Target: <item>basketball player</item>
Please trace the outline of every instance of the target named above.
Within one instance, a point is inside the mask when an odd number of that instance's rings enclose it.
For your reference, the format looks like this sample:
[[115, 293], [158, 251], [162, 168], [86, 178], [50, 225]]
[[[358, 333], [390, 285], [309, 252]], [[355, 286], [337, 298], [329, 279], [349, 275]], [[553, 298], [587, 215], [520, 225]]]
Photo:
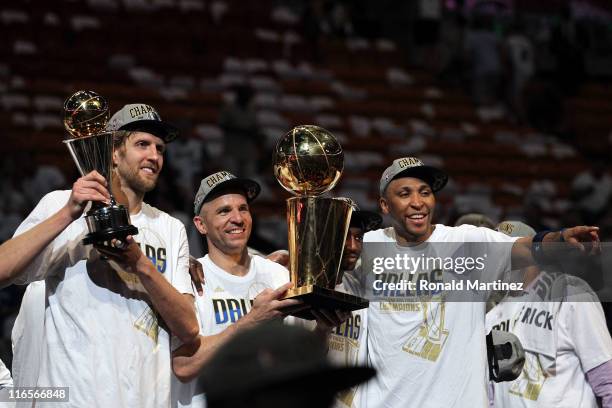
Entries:
[[31, 259], [23, 259], [3, 276], [5, 281], [23, 284], [44, 279], [46, 288], [43, 343], [36, 386], [69, 387], [69, 402], [60, 406], [79, 407], [101, 407], [168, 406], [170, 393], [170, 332], [187, 343], [195, 339], [198, 330], [188, 269], [188, 246], [184, 227], [177, 219], [143, 202], [144, 194], [154, 188], [163, 165], [164, 146], [179, 134], [176, 129], [163, 121], [151, 106], [142, 103], [125, 106], [112, 116], [106, 130], [116, 131], [113, 161], [117, 184], [116, 196], [126, 199], [122, 203], [129, 208], [132, 224], [139, 228], [139, 234], [134, 238], [128, 236], [124, 243], [114, 239], [111, 246], [84, 246], [82, 240], [88, 229], [82, 214], [91, 200], [108, 204], [107, 180], [94, 171], [78, 179], [70, 191], [54, 191], [45, 196], [17, 230], [11, 244], [24, 241], [24, 235], [36, 242], [18, 254], [35, 252]]
[[[365, 399], [366, 407], [487, 407], [487, 389], [485, 331], [485, 292], [481, 302], [446, 302], [444, 293], [435, 290], [420, 292], [429, 296], [416, 298], [412, 291], [401, 289], [387, 291], [388, 297], [371, 302], [368, 311], [368, 364], [378, 370], [378, 378], [368, 384]], [[469, 243], [477, 242], [484, 256], [480, 279], [485, 282], [495, 282], [510, 270], [511, 261], [514, 269], [534, 263], [531, 253], [532, 242], [541, 249], [547, 247], [549, 242], [560, 242], [562, 238], [567, 244], [584, 250], [580, 241], [598, 242], [597, 227], [575, 227], [556, 232], [542, 233], [533, 238], [512, 238], [492, 230], [470, 226], [450, 227], [432, 223], [435, 207], [435, 193], [444, 187], [448, 178], [444, 172], [415, 158], [396, 159], [383, 173], [380, 183], [380, 205], [383, 213], [391, 217], [392, 227], [366, 233], [364, 237], [364, 252], [377, 243], [379, 249], [394, 254], [405, 254], [410, 258], [434, 258], [455, 260], [459, 256], [471, 255]], [[441, 282], [458, 274], [456, 270], [421, 267], [412, 274], [403, 271], [410, 279]], [[390, 270], [376, 277], [384, 282], [398, 282], [402, 277], [398, 271]], [[353, 274], [363, 282], [374, 274], [363, 266]], [[362, 289], [371, 296], [377, 292], [363, 283]]]
[[[173, 406], [184, 407], [204, 407], [204, 395], [193, 380], [220, 346], [224, 344], [238, 332], [270, 320], [280, 320], [286, 316], [282, 309], [301, 304], [296, 299], [281, 299], [290, 287], [288, 271], [279, 264], [259, 256], [248, 254], [247, 243], [252, 229], [252, 220], [249, 205], [260, 193], [260, 185], [253, 180], [238, 178], [225, 170], [213, 174], [202, 180], [194, 202], [194, 223], [199, 232], [206, 236], [209, 253], [198, 261], [202, 263], [205, 276], [204, 296], [197, 298], [196, 305], [200, 320], [200, 335], [195, 342], [179, 346], [173, 353], [173, 366], [176, 377], [184, 384], [174, 381], [173, 386]], [[342, 321], [336, 321], [330, 312], [319, 311], [321, 316], [316, 330], [325, 334]]]
[[[598, 407], [600, 399], [603, 407], [612, 407], [612, 385], [609, 380], [612, 376], [612, 343], [601, 304], [587, 283], [577, 277], [547, 272], [533, 265], [525, 270], [526, 291], [510, 294], [486, 315], [487, 327], [512, 332], [518, 336], [525, 350], [526, 360], [519, 378], [511, 382], [494, 383], [495, 407], [507, 408], [564, 407]], [[498, 225], [497, 230], [513, 237], [534, 236], [536, 231], [522, 222], [505, 221]]]

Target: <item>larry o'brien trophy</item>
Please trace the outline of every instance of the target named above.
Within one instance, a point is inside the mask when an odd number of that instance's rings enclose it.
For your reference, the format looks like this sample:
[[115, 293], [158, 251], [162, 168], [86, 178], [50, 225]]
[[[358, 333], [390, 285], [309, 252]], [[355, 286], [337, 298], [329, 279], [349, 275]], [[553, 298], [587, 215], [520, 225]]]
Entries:
[[69, 135], [64, 141], [81, 175], [85, 175], [94, 170], [98, 171], [107, 181], [111, 200], [110, 206], [97, 202], [93, 202], [90, 210], [86, 213], [85, 218], [89, 231], [83, 240], [84, 244], [102, 243], [116, 238], [123, 240], [129, 235], [138, 235], [138, 229], [130, 223], [129, 213], [126, 207], [117, 203], [112, 193], [113, 161], [113, 132], [103, 131], [109, 119], [109, 108], [106, 100], [93, 91], [78, 91], [69, 97], [64, 103], [63, 116], [63, 124]]
[[[342, 173], [344, 156], [342, 149], [335, 137], [329, 131], [317, 126], [305, 125], [294, 128], [277, 143], [274, 153], [273, 161], [275, 177], [284, 188], [296, 196], [287, 200], [288, 239], [290, 260], [290, 276], [294, 287], [288, 291], [286, 298], [298, 299], [315, 309], [327, 309], [351, 311], [368, 307], [368, 300], [333, 290], [339, 282], [341, 261], [346, 237], [349, 227], [352, 208], [351, 203], [345, 199], [317, 197], [334, 188]], [[315, 319], [309, 308], [305, 310], [287, 310], [292, 315], [310, 320]]]

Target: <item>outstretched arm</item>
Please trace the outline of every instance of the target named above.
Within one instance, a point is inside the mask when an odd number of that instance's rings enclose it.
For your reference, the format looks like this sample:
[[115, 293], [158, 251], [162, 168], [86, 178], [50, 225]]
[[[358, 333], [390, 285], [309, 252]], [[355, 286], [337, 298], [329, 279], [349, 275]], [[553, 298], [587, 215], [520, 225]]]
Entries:
[[105, 186], [107, 181], [98, 173], [94, 171], [82, 177], [74, 183], [69, 200], [64, 207], [43, 222], [3, 243], [0, 247], [0, 288], [9, 285], [22, 274], [35, 257], [39, 255], [55, 238], [75, 220], [79, 218], [88, 202], [93, 201], [107, 202], [111, 199]]
[[585, 243], [592, 243], [591, 254], [597, 254], [600, 248], [599, 236], [598, 235], [599, 228], [591, 226], [575, 226], [577, 227], [567, 228], [560, 231], [552, 231], [547, 233], [542, 237], [541, 244], [534, 242], [534, 237], [525, 237], [517, 239], [512, 248], [512, 269], [519, 269], [536, 264], [537, 260], [533, 258], [533, 250], [534, 245], [541, 245], [541, 250], [544, 256], [550, 258], [555, 256], [555, 252], [560, 249], [566, 250], [572, 248], [581, 252], [586, 253]]

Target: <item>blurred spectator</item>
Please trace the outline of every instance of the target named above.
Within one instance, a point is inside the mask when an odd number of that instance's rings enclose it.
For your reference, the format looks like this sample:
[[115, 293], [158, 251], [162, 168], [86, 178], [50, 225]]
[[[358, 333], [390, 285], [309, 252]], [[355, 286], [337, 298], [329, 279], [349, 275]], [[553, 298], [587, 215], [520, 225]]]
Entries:
[[37, 168], [33, 176], [23, 182], [23, 189], [27, 195], [30, 202], [32, 203], [36, 203], [46, 194], [50, 191], [65, 188], [67, 188], [67, 182], [62, 172], [55, 166], [48, 164], [50, 165], [42, 165]]
[[307, 3], [302, 16], [305, 37], [317, 46], [322, 36], [341, 38], [345, 38], [353, 36], [354, 32], [352, 2], [315, 0]]
[[328, 2], [329, 11], [328, 12], [328, 19], [323, 21], [323, 31], [336, 37], [343, 38], [352, 36], [354, 32], [351, 14], [351, 9], [348, 3], [335, 1], [331, 2]]
[[556, 63], [556, 84], [558, 89], [568, 96], [575, 95], [582, 81], [584, 74], [584, 57], [581, 44], [578, 40], [577, 24], [573, 21], [571, 13], [571, 7], [567, 4], [561, 13], [559, 22], [553, 27], [550, 44], [551, 51], [555, 57]]
[[173, 143], [168, 145], [167, 150], [167, 162], [173, 169], [176, 173], [176, 177], [173, 181], [178, 184], [184, 197], [188, 199], [192, 194], [192, 192], [196, 185], [197, 181], [194, 177], [201, 173], [203, 169], [203, 162], [209, 161], [202, 140], [191, 137], [179, 138]]
[[200, 381], [206, 394], [208, 407], [213, 408], [310, 408], [315, 407], [320, 408], [331, 407], [335, 393], [368, 380], [375, 375], [374, 369], [367, 367], [341, 367], [332, 365], [327, 357], [327, 348], [322, 338], [301, 327], [281, 325], [278, 321], [261, 325], [254, 329], [238, 334], [219, 350], [202, 372]]
[[516, 121], [520, 123], [524, 122], [526, 118], [523, 101], [523, 93], [525, 86], [534, 74], [535, 70], [535, 57], [532, 43], [528, 36], [524, 33], [524, 26], [519, 20], [511, 26], [505, 41], [505, 50], [510, 66], [510, 75], [507, 92], [508, 106], [513, 113]]
[[469, 225], [473, 225], [477, 227], [483, 227], [491, 229], [495, 229], [495, 224], [490, 218], [483, 214], [475, 213], [470, 213], [462, 216], [455, 222], [454, 226], [458, 226], [466, 224]]
[[247, 176], [251, 177], [255, 175], [262, 145], [263, 139], [260, 133], [256, 118], [256, 112], [252, 102], [254, 91], [249, 86], [239, 85], [234, 88], [234, 100], [230, 103], [223, 107], [220, 114], [219, 123], [224, 133], [224, 166], [233, 173], [240, 177]]
[[607, 170], [605, 161], [600, 159], [595, 161], [591, 169], [587, 169], [575, 177], [572, 184], [572, 198], [581, 214], [584, 223], [588, 225], [597, 225], [605, 213], [610, 202], [612, 191], [612, 178]]
[[526, 90], [525, 97], [526, 112], [528, 123], [535, 128], [544, 133], [558, 133], [563, 127], [565, 119], [562, 95], [557, 88], [550, 83], [543, 83], [529, 85]]
[[459, 86], [463, 84], [465, 80], [466, 69], [463, 49], [464, 51], [465, 19], [461, 14], [453, 14], [445, 17], [442, 22], [440, 33], [440, 39], [438, 53], [440, 68], [439, 79], [444, 83], [453, 86]]
[[473, 18], [471, 27], [466, 36], [465, 45], [465, 49], [470, 66], [472, 94], [473, 99], [476, 104], [483, 106], [488, 106], [495, 105], [498, 101], [502, 71], [500, 49], [500, 44], [497, 36], [493, 29], [493, 22], [491, 17], [477, 13]]

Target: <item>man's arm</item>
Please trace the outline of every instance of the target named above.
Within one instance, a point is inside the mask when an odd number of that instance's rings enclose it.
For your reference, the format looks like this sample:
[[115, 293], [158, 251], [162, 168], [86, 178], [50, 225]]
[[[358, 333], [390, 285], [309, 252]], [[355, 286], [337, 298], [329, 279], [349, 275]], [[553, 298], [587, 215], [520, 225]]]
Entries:
[[601, 399], [602, 405], [603, 408], [612, 408], [612, 360], [610, 360], [590, 370], [586, 374], [587, 380], [593, 390], [594, 394]]
[[107, 202], [110, 198], [109, 194], [105, 187], [107, 181], [98, 173], [94, 171], [82, 177], [74, 183], [70, 197], [66, 205], [46, 220], [19, 235], [7, 241], [0, 246], [0, 288], [7, 286], [24, 273], [28, 265], [65, 229], [75, 220], [79, 218], [88, 202], [93, 201]]
[[300, 300], [288, 299], [281, 299], [292, 284], [288, 283], [274, 290], [265, 288], [254, 300], [252, 308], [245, 316], [219, 334], [207, 336], [200, 336], [194, 341], [180, 347], [173, 352], [173, 370], [178, 379], [183, 382], [188, 382], [195, 378], [206, 363], [217, 350], [238, 332], [252, 327], [263, 322], [276, 319], [281, 319], [285, 317], [282, 309], [300, 304]]
[[132, 236], [128, 236], [125, 242], [115, 239], [111, 241], [111, 246], [95, 245], [98, 251], [113, 261], [117, 262], [121, 268], [138, 276], [150, 298], [154, 308], [160, 315], [172, 333], [184, 343], [189, 343], [195, 340], [199, 332], [199, 327], [195, 313], [193, 295], [179, 293], [157, 269], [150, 259], [146, 257]]

